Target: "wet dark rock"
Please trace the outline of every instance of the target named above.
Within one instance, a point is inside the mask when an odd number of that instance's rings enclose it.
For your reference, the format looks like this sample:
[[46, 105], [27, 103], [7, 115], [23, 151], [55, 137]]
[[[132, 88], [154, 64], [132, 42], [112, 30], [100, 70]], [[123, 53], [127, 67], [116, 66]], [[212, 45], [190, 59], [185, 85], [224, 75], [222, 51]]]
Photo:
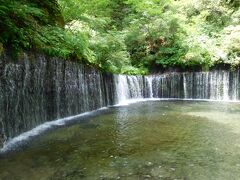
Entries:
[[1, 149], [5, 141], [5, 137], [4, 133], [3, 124], [1, 120], [0, 123], [0, 147]]

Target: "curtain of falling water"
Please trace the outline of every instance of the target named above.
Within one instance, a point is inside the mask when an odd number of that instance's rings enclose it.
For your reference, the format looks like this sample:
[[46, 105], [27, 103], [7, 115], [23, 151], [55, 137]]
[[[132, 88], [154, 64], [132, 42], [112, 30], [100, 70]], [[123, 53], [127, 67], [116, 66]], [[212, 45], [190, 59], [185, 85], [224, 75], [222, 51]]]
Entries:
[[116, 88], [117, 102], [121, 102], [128, 99], [137, 98], [172, 98], [195, 99], [200, 99], [223, 100], [231, 100], [235, 101], [240, 100], [240, 95], [239, 91], [240, 85], [240, 70], [233, 71], [215, 70], [208, 72], [196, 72], [176, 73], [172, 73], [160, 75], [144, 76], [138, 76], [116, 75], [114, 79]]
[[47, 121], [78, 114], [84, 112], [94, 110], [106, 106], [120, 103], [129, 99], [144, 98], [174, 98], [197, 99], [230, 100], [240, 100], [240, 85], [239, 70], [235, 71], [224, 71], [218, 70], [207, 72], [198, 72], [172, 73], [160, 75], [142, 76], [113, 75], [103, 73], [93, 68], [78, 63], [68, 62], [54, 58], [47, 58], [38, 54], [30, 58], [26, 55], [15, 62], [7, 56], [3, 55], [0, 59], [0, 146], [3, 136], [9, 138], [14, 137]]
[[83, 112], [94, 110], [114, 103], [113, 79], [112, 75], [104, 74], [97, 70], [78, 63], [68, 62], [54, 58], [48, 59], [44, 56], [38, 56], [30, 58], [25, 55], [22, 60], [15, 62], [6, 56], [2, 57], [0, 60], [0, 68], [1, 72], [0, 77], [0, 134], [4, 134], [8, 138], [13, 137], [21, 133], [31, 129], [44, 122], [57, 119], [63, 117], [79, 114]]

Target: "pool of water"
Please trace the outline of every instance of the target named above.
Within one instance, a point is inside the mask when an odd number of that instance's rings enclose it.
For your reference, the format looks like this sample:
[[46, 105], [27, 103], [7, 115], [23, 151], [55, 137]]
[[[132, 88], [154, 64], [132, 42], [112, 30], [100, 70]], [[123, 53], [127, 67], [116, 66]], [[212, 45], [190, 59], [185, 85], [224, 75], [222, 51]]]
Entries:
[[38, 137], [32, 139], [16, 150], [0, 155], [0, 180], [8, 180], [43, 180], [47, 179], [51, 180], [90, 179], [88, 180], [101, 179], [180, 179], [186, 180], [191, 179], [195, 180], [216, 179], [230, 179], [232, 180], [240, 178], [240, 103], [185, 101], [152, 101], [150, 102], [142, 102], [126, 106], [110, 108], [97, 115], [93, 115], [87, 118], [77, 120], [73, 123], [67, 125], [47, 132]]

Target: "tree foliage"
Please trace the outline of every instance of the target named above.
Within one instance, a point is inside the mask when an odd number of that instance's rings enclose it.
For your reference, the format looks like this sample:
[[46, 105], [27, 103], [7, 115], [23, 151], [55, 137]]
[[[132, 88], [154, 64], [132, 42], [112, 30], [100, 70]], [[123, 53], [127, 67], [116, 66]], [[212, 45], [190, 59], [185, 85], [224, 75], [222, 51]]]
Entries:
[[145, 74], [151, 72], [152, 69], [173, 67], [190, 68], [200, 67], [207, 68], [220, 63], [236, 66], [240, 64], [240, 5], [238, 0], [127, 0], [51, 0], [47, 1], [35, 0], [12, 0], [8, 2], [4, 0], [0, 0], [0, 13], [1, 17], [0, 24], [0, 49], [27, 50], [36, 50], [52, 56], [56, 56], [68, 59], [83, 61], [101, 68], [105, 71], [109, 71], [114, 73]]

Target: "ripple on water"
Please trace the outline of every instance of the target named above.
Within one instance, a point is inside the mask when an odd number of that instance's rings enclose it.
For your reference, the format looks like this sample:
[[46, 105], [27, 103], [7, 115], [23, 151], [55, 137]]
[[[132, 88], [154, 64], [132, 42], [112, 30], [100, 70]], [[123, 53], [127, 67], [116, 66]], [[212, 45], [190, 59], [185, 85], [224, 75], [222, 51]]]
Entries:
[[0, 156], [0, 179], [80, 179], [176, 179], [237, 179], [240, 175], [240, 154], [239, 150], [240, 144], [240, 124], [239, 113], [240, 107], [237, 103], [233, 104], [221, 102], [161, 101], [153, 101], [149, 102], [141, 102], [127, 106], [115, 107], [106, 112], [101, 115], [92, 116], [82, 121], [76, 121], [75, 123], [50, 130], [40, 136], [34, 138], [21, 148], [8, 154]]

